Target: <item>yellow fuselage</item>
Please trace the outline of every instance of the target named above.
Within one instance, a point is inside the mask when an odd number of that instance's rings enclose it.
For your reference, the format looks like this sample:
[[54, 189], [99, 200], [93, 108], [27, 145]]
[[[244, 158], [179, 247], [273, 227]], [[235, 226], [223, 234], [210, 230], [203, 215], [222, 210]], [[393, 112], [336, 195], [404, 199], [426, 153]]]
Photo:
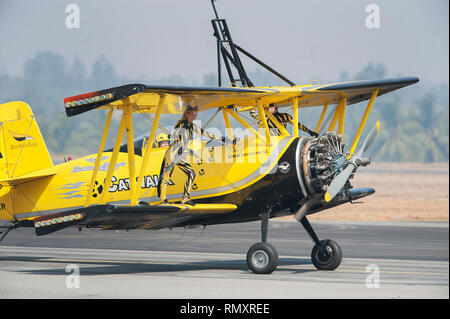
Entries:
[[[89, 185], [95, 163], [96, 155], [91, 155], [50, 167], [33, 173], [44, 177], [20, 182], [14, 186], [1, 189], [0, 200], [9, 210], [0, 210], [0, 217], [8, 220], [12, 212], [17, 219], [31, 219], [37, 216], [49, 214], [85, 206], [87, 196], [91, 196], [89, 205], [94, 205], [98, 203], [102, 193], [106, 191], [106, 203], [119, 204], [130, 204], [130, 198], [129, 171], [127, 165], [128, 154], [120, 152], [110, 184], [104, 182], [111, 153], [106, 151], [102, 157], [93, 192], [89, 194]], [[191, 194], [191, 198], [195, 200], [220, 196], [241, 190], [254, 184], [268, 174], [278, 162], [281, 156], [295, 138], [272, 136], [270, 145], [266, 148], [266, 142], [251, 135], [235, 145], [218, 146], [210, 147], [205, 142], [197, 146], [196, 152], [199, 156], [193, 156], [190, 162], [196, 174]], [[138, 187], [139, 200], [151, 203], [159, 202], [157, 191], [158, 179], [163, 158], [167, 148], [156, 148], [152, 150], [143, 180]], [[169, 202], [180, 200], [186, 180], [186, 176], [179, 168], [175, 167], [167, 191]], [[138, 172], [142, 164], [143, 156], [135, 155], [135, 164]]]

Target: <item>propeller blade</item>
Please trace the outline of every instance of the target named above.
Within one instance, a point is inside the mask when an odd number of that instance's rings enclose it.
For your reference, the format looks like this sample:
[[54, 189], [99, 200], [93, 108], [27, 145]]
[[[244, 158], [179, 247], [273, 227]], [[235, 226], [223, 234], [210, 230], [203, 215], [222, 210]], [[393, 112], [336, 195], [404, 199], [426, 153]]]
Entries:
[[344, 170], [337, 175], [332, 181], [327, 191], [324, 196], [325, 201], [328, 202], [332, 200], [341, 190], [345, 185], [347, 181], [351, 175], [356, 169], [360, 164], [360, 162], [364, 162], [362, 156], [366, 150], [370, 147], [376, 137], [380, 127], [380, 123], [378, 120], [369, 133], [364, 142], [362, 146], [356, 155], [352, 157], [349, 163]]
[[352, 173], [356, 170], [356, 165], [352, 164], [349, 164], [348, 166], [333, 179], [324, 197], [326, 202], [328, 202], [332, 200], [341, 190], [345, 185], [347, 181], [350, 177]]
[[377, 121], [370, 131], [363, 144], [357, 154], [357, 157], [362, 157], [362, 156], [364, 153], [370, 146], [373, 142], [376, 137], [380, 127], [380, 123], [381, 122]]

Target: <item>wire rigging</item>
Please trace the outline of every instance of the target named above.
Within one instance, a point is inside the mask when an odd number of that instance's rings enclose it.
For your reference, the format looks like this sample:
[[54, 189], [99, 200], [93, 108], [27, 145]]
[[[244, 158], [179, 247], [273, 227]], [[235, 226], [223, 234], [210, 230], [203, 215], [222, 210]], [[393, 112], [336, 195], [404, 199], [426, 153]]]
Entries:
[[334, 104], [332, 109], [327, 116], [326, 120], [324, 121], [318, 131], [319, 136], [320, 135], [322, 134], [324, 129], [328, 124], [331, 119], [334, 115], [337, 109], [338, 103]]

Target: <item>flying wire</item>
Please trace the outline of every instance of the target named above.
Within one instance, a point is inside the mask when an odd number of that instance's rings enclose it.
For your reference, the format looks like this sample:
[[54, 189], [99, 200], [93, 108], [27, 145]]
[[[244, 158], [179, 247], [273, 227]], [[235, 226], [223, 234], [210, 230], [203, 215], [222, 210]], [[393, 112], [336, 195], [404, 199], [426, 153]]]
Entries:
[[326, 120], [324, 121], [319, 129], [318, 134], [320, 135], [322, 134], [324, 129], [327, 124], [328, 126], [328, 124], [332, 117], [335, 113], [337, 109], [337, 107], [338, 103], [334, 104], [333, 108], [329, 113], [327, 116]]
[[[16, 162], [12, 172], [11, 177], [12, 178], [14, 177], [15, 171], [17, 167], [21, 157], [23, 149], [24, 149], [26, 143], [24, 142], [20, 150], [19, 155]], [[27, 137], [29, 133], [34, 120], [35, 120], [34, 116], [33, 115], [31, 122], [30, 120], [30, 124], [26, 133], [26, 135]]]
[[43, 127], [40, 127], [40, 128], [43, 132], [44, 134], [55, 148], [58, 153], [65, 159], [64, 153], [60, 150], [56, 144]]
[[[154, 121], [152, 117], [147, 113], [142, 110], [138, 105], [135, 105], [135, 106], [143, 116], [147, 118], [152, 124], [153, 126]], [[160, 126], [158, 122], [158, 128], [160, 129], [166, 134], [170, 136], [171, 136], [170, 132], [166, 129], [165, 128]]]

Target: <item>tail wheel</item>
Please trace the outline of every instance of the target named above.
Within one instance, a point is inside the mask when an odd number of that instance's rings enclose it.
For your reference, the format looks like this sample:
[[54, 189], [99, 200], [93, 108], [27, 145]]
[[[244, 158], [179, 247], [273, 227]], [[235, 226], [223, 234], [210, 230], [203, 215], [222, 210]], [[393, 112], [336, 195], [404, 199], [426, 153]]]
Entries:
[[342, 259], [342, 252], [340, 247], [335, 241], [328, 239], [324, 239], [326, 240], [321, 240], [319, 245], [315, 245], [312, 250], [311, 256], [312, 262], [318, 270], [333, 270], [337, 268], [340, 264]]
[[247, 254], [247, 262], [248, 266], [254, 273], [261, 274], [269, 274], [273, 272], [276, 268], [278, 263], [278, 253], [272, 245], [263, 242], [259, 242], [251, 246]]

